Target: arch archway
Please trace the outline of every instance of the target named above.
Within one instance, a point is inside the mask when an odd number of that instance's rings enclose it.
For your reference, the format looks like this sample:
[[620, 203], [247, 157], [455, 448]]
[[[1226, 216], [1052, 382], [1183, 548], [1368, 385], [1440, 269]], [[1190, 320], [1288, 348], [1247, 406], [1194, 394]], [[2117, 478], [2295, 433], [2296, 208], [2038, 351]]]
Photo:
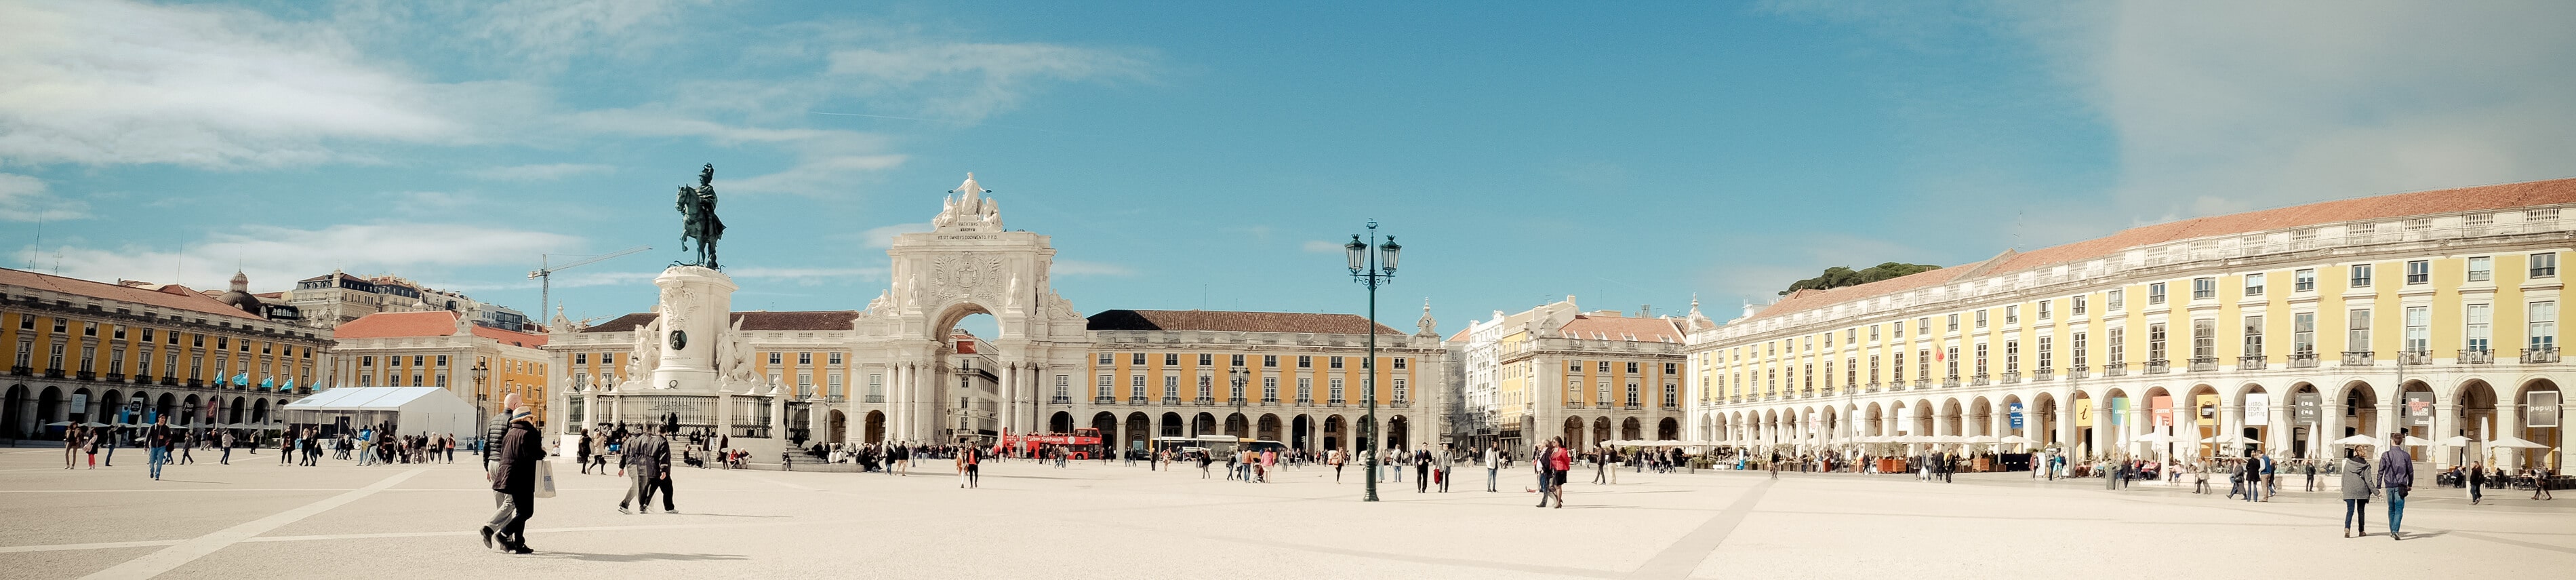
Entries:
[[1275, 441], [1287, 441], [1282, 436], [1282, 422], [1276, 414], [1262, 414], [1255, 423], [1254, 437], [1258, 440]]
[[1564, 422], [1560, 436], [1564, 439], [1566, 445], [1578, 448], [1584, 447], [1584, 434], [1586, 422], [1578, 416], [1568, 416]]
[[1389, 418], [1386, 436], [1386, 446], [1391, 448], [1404, 449], [1414, 448], [1410, 436], [1410, 422], [1407, 417], [1400, 415]]
[[1311, 451], [1319, 450], [1316, 439], [1316, 423], [1309, 415], [1299, 414], [1290, 419], [1288, 436], [1292, 439], [1287, 441], [1290, 446], [1300, 449]]
[[1250, 420], [1241, 413], [1232, 413], [1225, 417], [1223, 424], [1223, 434], [1241, 438], [1250, 436]]
[[2341, 433], [2331, 431], [2327, 434], [2329, 439], [2365, 434], [2374, 437], [2383, 437], [2386, 431], [2379, 424], [2378, 409], [2383, 403], [2374, 386], [2366, 381], [2356, 380], [2346, 383], [2337, 397], [2331, 400], [2339, 401], [2342, 417], [2330, 418]]
[[0, 434], [5, 434], [12, 438], [30, 438], [33, 434], [29, 426], [33, 412], [33, 398], [29, 388], [22, 384], [13, 384], [6, 388], [5, 398], [0, 398]]
[[1585, 444], [1589, 446], [1596, 446], [1605, 441], [1612, 439], [1612, 422], [1608, 416], [1595, 418], [1593, 432], [1590, 440]]
[[2437, 440], [2455, 436], [2466, 436], [2471, 442], [2471, 446], [2460, 448], [2441, 448], [2439, 465], [2464, 465], [2471, 461], [2479, 461], [2488, 454], [2484, 442], [2492, 440], [2510, 430], [2513, 426], [2502, 422], [2498, 409], [2499, 400], [2494, 388], [2483, 380], [2472, 378], [2457, 385], [2451, 398], [2454, 402], [2455, 420], [2450, 421], [2450, 432], [2439, 433]]
[[863, 441], [870, 444], [876, 444], [885, 442], [887, 437], [886, 424], [886, 415], [883, 411], [875, 410], [869, 410], [863, 419]]
[[1336, 414], [1327, 416], [1324, 420], [1322, 442], [1324, 450], [1345, 450], [1344, 443], [1348, 441], [1350, 436], [1348, 421], [1341, 415]]
[[272, 422], [269, 413], [269, 404], [268, 399], [262, 398], [258, 399], [254, 399], [251, 408], [252, 424], [264, 424]]
[[1132, 451], [1142, 449], [1146, 441], [1150, 440], [1153, 435], [1151, 423], [1152, 419], [1142, 412], [1131, 412], [1123, 422], [1123, 434], [1119, 443], [1119, 449]]
[[826, 426], [828, 443], [839, 444], [847, 443], [848, 423], [846, 414], [842, 410], [834, 409], [829, 411]]
[[[2562, 388], [2549, 377], [2536, 377], [2523, 380], [2511, 399], [2500, 402], [2505, 408], [2518, 409], [2511, 433], [2523, 439], [2563, 450], [2568, 449], [2567, 427], [2560, 416], [2539, 416], [2531, 404], [2554, 402], [2563, 414], [2567, 401]], [[2520, 469], [2528, 469], [2546, 466], [2563, 469], [2550, 460], [2551, 454], [2545, 450], [2527, 451], [2516, 449], [2504, 449], [2497, 452], [2497, 464]], [[2535, 401], [2535, 394], [2541, 401]]]
[[1660, 420], [1657, 425], [1656, 434], [1656, 440], [1677, 440], [1681, 439], [1679, 422], [1675, 419], [1669, 417]]
[[1622, 420], [1620, 431], [1621, 434], [1620, 439], [1632, 440], [1643, 439], [1641, 420], [1635, 417], [1630, 417]]
[[1213, 414], [1206, 412], [1201, 412], [1196, 414], [1191, 418], [1189, 431], [1186, 436], [1197, 437], [1195, 436], [1217, 434], [1217, 420]]
[[51, 386], [46, 386], [39, 393], [37, 400], [37, 418], [35, 422], [38, 426], [48, 425], [55, 422], [67, 421], [65, 405], [66, 401], [59, 387]]
[[1057, 411], [1050, 414], [1046, 430], [1051, 433], [1071, 433], [1074, 429], [1074, 419], [1070, 412], [1064, 411]]

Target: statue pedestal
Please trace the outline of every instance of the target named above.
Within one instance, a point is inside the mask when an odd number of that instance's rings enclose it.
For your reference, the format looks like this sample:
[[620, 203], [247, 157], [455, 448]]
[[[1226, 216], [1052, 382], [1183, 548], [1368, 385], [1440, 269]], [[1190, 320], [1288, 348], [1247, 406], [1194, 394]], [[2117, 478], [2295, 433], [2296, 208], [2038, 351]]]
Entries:
[[730, 294], [739, 288], [729, 277], [715, 270], [696, 266], [673, 266], [653, 280], [660, 289], [661, 336], [655, 338], [661, 356], [651, 376], [650, 389], [713, 394], [718, 390], [718, 374], [715, 353], [731, 318]]

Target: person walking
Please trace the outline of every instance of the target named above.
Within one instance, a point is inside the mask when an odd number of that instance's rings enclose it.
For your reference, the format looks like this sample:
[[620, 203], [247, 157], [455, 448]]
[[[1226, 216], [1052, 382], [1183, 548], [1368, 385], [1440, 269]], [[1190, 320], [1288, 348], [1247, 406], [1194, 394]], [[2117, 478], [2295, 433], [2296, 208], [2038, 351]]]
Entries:
[[1335, 449], [1328, 452], [1327, 462], [1333, 470], [1336, 485], [1341, 481], [1344, 463], [1345, 463], [1343, 451], [1339, 449]]
[[1537, 478], [1536, 490], [1540, 497], [1540, 501], [1535, 507], [1544, 508], [1548, 506], [1551, 495], [1557, 484], [1556, 480], [1557, 474], [1550, 468], [1552, 455], [1555, 448], [1555, 441], [1551, 440], [1534, 450], [1531, 466]]
[[1572, 467], [1573, 457], [1571, 452], [1561, 441], [1551, 455], [1549, 461], [1550, 469], [1554, 472], [1552, 494], [1557, 509], [1564, 507], [1565, 500], [1563, 491], [1567, 481], [1567, 477]]
[[2531, 499], [2536, 500], [2554, 500], [2554, 496], [2550, 492], [2550, 470], [2545, 466], [2538, 466], [2529, 470], [2535, 484], [2535, 492]]
[[[498, 459], [498, 444], [511, 427], [511, 413], [505, 411], [497, 414], [488, 422], [480, 444], [482, 460], [486, 471], [492, 470], [492, 463]], [[516, 409], [522, 402], [521, 397], [516, 392], [505, 394], [501, 409]]]
[[1432, 464], [1430, 452], [1417, 447], [1410, 459], [1415, 471], [1417, 486], [1417, 493], [1428, 493], [1430, 485]]
[[[630, 490], [622, 499], [618, 507], [621, 513], [629, 513], [626, 500], [635, 500], [635, 512], [650, 513], [654, 494], [663, 487], [662, 483], [670, 470], [670, 455], [667, 441], [652, 429], [647, 428], [639, 431], [623, 443], [627, 472], [631, 478]], [[665, 513], [675, 512], [670, 497], [664, 496]]]
[[2486, 478], [2486, 473], [2479, 462], [2473, 462], [2468, 466], [2465, 478], [2472, 505], [2479, 505], [2482, 500], [2482, 491]]
[[2241, 465], [2241, 474], [2244, 482], [2245, 492], [2243, 499], [2247, 502], [2255, 502], [2262, 501], [2263, 492], [2262, 477], [2262, 457], [2258, 456], [2245, 460]]
[[224, 465], [229, 465], [229, 457], [232, 450], [235, 445], [235, 437], [233, 433], [230, 429], [226, 429], [217, 434], [216, 439], [217, 444], [221, 446], [219, 457], [219, 464]]
[[1448, 493], [1451, 480], [1455, 478], [1452, 471], [1454, 464], [1454, 458], [1452, 454], [1452, 448], [1445, 443], [1435, 457], [1435, 478], [1440, 493]]
[[1498, 482], [1498, 471], [1500, 467], [1500, 455], [1497, 443], [1489, 443], [1489, 448], [1483, 453], [1483, 461], [1488, 473], [1488, 492], [1498, 492], [1497, 486]]
[[146, 438], [150, 478], [154, 480], [161, 480], [163, 466], [169, 462], [169, 453], [172, 434], [165, 416], [156, 417], [154, 423], [148, 428]]
[[[980, 489], [980, 456], [982, 452], [976, 447], [964, 447], [955, 452], [961, 467], [962, 474], [964, 478], [964, 487], [968, 489]], [[1203, 463], [1203, 477], [1206, 475]], [[1207, 461], [1203, 456], [1202, 462]]]
[[524, 536], [526, 524], [533, 515], [538, 465], [545, 455], [540, 435], [533, 426], [533, 411], [526, 407], [517, 407], [505, 414], [508, 427], [501, 436], [493, 438], [497, 445], [486, 445], [491, 452], [486, 454], [497, 467], [486, 474], [496, 495], [497, 510], [492, 519], [479, 530], [486, 547], [491, 548], [497, 540], [503, 550], [516, 554], [532, 553]]
[[2411, 491], [2413, 480], [2412, 455], [2403, 448], [2406, 433], [2394, 431], [2389, 438], [2390, 448], [2381, 454], [2377, 465], [2379, 486], [2387, 497], [2388, 507], [2387, 527], [2392, 540], [2402, 540], [2401, 532], [2404, 507], [2407, 493]]
[[2344, 537], [2366, 536], [2366, 509], [2371, 497], [2377, 493], [2377, 479], [2371, 471], [2371, 464], [2363, 460], [2359, 451], [2347, 448], [2341, 466], [2341, 496], [2345, 504]]

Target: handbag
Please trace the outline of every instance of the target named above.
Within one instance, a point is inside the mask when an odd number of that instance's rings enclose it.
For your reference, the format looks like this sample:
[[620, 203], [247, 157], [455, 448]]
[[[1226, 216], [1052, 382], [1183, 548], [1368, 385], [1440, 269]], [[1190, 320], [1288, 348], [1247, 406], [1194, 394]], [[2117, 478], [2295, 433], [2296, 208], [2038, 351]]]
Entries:
[[557, 492], [554, 475], [549, 462], [540, 461], [535, 464], [536, 468], [536, 484], [533, 497], [540, 498], [550, 498], [555, 497]]

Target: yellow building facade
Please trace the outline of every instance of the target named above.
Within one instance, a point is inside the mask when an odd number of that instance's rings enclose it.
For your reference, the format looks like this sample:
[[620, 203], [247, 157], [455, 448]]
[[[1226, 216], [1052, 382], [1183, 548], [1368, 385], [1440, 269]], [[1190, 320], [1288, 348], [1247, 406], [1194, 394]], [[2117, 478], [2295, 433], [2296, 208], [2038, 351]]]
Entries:
[[[1693, 429], [1709, 439], [1829, 448], [1864, 437], [1951, 436], [1997, 440], [2011, 435], [2080, 455], [2237, 454], [2250, 449], [2313, 457], [2336, 439], [2401, 430], [2433, 441], [2462, 437], [2466, 445], [2415, 450], [2439, 466], [2478, 460], [2512, 466], [2558, 465], [2565, 453], [2557, 319], [2564, 285], [2557, 266], [2569, 250], [2563, 206], [2576, 200], [2576, 179], [2363, 198], [2140, 227], [2114, 235], [1860, 286], [1795, 294], [1753, 315], [1691, 336], [1692, 380], [1707, 387], [1693, 402]], [[2251, 443], [2134, 444], [2154, 432], [2194, 442], [2238, 435]], [[2538, 452], [2497, 446], [2514, 438], [2551, 447]]]
[[[484, 413], [477, 423], [505, 410], [500, 407], [508, 394], [519, 394], [541, 425], [550, 418], [552, 362], [544, 349], [548, 336], [476, 326], [455, 312], [439, 311], [372, 313], [339, 325], [332, 355], [333, 385], [363, 387], [433, 387], [448, 390]], [[481, 434], [458, 434], [461, 438]]]
[[59, 437], [57, 422], [148, 423], [165, 415], [177, 426], [269, 423], [273, 411], [312, 391], [330, 342], [329, 332], [272, 321], [178, 285], [110, 284], [0, 268], [0, 349], [11, 367], [0, 383], [6, 387], [5, 409], [0, 409], [0, 438]]

